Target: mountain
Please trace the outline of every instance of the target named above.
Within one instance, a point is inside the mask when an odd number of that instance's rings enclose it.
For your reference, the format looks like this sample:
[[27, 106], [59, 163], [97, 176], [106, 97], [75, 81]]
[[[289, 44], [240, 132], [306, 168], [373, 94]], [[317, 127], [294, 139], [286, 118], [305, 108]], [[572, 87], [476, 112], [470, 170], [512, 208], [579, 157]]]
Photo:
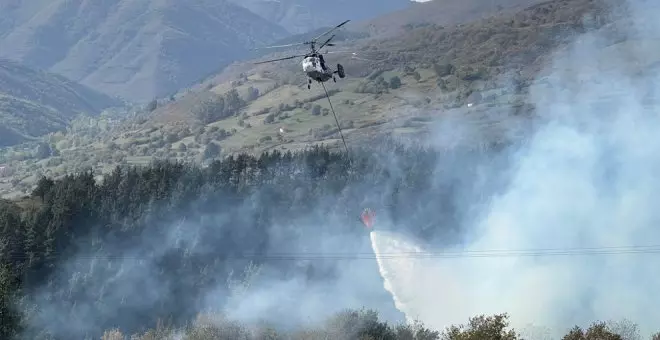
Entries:
[[122, 105], [120, 101], [112, 98], [69, 80], [61, 76], [32, 69], [12, 61], [0, 60], [0, 122], [0, 146], [12, 145], [36, 137], [65, 128], [70, 120], [79, 114], [98, 114], [105, 108]]
[[189, 1], [167, 0], [35, 0], [31, 1], [3, 1], [0, 5], [0, 57], [16, 60], [30, 66], [51, 71], [106, 93], [119, 96], [132, 101], [146, 101], [158, 96], [166, 95], [192, 83], [244, 55], [250, 47], [267, 43], [290, 34], [285, 29], [264, 19], [244, 8], [224, 0], [201, 0]]
[[[346, 70], [347, 78], [326, 84], [334, 106], [345, 125], [344, 136], [352, 143], [360, 143], [368, 136], [381, 133], [413, 134], [422, 130], [433, 117], [414, 117], [415, 114], [429, 115], [440, 110], [461, 114], [468, 103], [477, 102], [470, 110], [486, 122], [493, 111], [511, 111], [511, 103], [516, 104], [515, 110], [527, 108], [518, 106], [525, 96], [525, 91], [511, 92], [511, 87], [503, 86], [498, 77], [505, 68], [512, 73], [521, 74], [514, 80], [525, 89], [545, 61], [544, 57], [563, 44], [570, 35], [566, 27], [582, 29], [582, 15], [599, 10], [598, 3], [590, 0], [559, 0], [541, 3], [534, 0], [525, 0], [532, 6], [511, 14], [495, 10], [481, 19], [456, 25], [428, 24], [402, 31], [391, 37], [371, 38], [341, 43], [337, 49], [355, 51], [355, 55], [328, 54], [326, 60], [328, 64], [342, 63]], [[216, 136], [212, 133], [201, 133], [217, 140], [227, 153], [250, 150], [256, 153], [274, 148], [296, 149], [319, 143], [334, 144], [340, 141], [330, 109], [322, 89], [316, 84], [308, 91], [298, 59], [255, 66], [250, 62], [238, 63], [179, 99], [162, 106], [150, 113], [142, 128], [146, 130], [153, 127], [167, 129], [182, 123], [192, 125], [200, 124], [227, 132]], [[185, 152], [195, 154], [194, 146], [202, 148], [206, 144], [193, 133], [173, 144], [171, 150], [181, 143], [186, 144]], [[435, 6], [425, 7], [435, 11], [435, 15], [452, 16], [450, 11], [458, 8], [455, 17], [459, 18], [465, 7], [450, 7]], [[236, 94], [244, 98], [243, 102], [235, 100]], [[281, 57], [291, 52], [278, 52]], [[175, 127], [177, 135], [185, 136]], [[481, 92], [485, 93], [482, 99], [478, 99]], [[494, 136], [503, 132], [493, 131]]]
[[334, 0], [330, 1], [316, 0], [230, 0], [248, 9], [264, 18], [285, 28], [291, 33], [302, 33], [325, 26], [333, 26], [345, 20], [350, 19], [354, 21], [370, 19], [386, 13], [407, 8], [412, 2], [408, 0]]
[[508, 15], [532, 5], [547, 2], [546, 0], [434, 0], [423, 2], [414, 2], [408, 7], [379, 16], [369, 20], [364, 20], [354, 24], [351, 28], [368, 32], [372, 35], [394, 35], [421, 25], [431, 24], [442, 25], [454, 25], [477, 20], [496, 15]]
[[[527, 128], [532, 109], [526, 104], [528, 87], [552, 52], [565, 45], [572, 32], [585, 31], [584, 14], [602, 12], [602, 1], [586, 0], [555, 0], [539, 3], [535, 0], [527, 0], [534, 5], [511, 14], [505, 9], [482, 13], [482, 19], [454, 24], [431, 23], [393, 31], [393, 35], [342, 41], [332, 52], [350, 52], [328, 54], [325, 61], [331, 65], [342, 63], [348, 77], [326, 85], [348, 144], [357, 146], [383, 135], [403, 135], [417, 138], [425, 136], [438, 119], [468, 114], [475, 123], [475, 141], [502, 142], [521, 133], [507, 128]], [[54, 166], [43, 169], [56, 176], [90, 167], [101, 173], [118, 164], [145, 164], [156, 159], [173, 159], [201, 162], [237, 152], [258, 153], [269, 150], [298, 150], [321, 144], [342, 147], [335, 121], [323, 90], [317, 83], [309, 91], [298, 59], [254, 66], [253, 60], [234, 63], [223, 71], [190, 88], [182, 90], [175, 96], [160, 101], [135, 117], [105, 130], [93, 129], [72, 131], [61, 137], [57, 144], [58, 156]], [[17, 160], [12, 164], [18, 173], [24, 174], [16, 188], [22, 190], [33, 185], [34, 178], [27, 175], [33, 171], [31, 163]], [[427, 15], [451, 17], [452, 7], [430, 6]], [[515, 112], [515, 124], [502, 124], [496, 120]], [[503, 72], [510, 75], [515, 86], [501, 80]], [[287, 55], [292, 51], [282, 51], [259, 59]]]

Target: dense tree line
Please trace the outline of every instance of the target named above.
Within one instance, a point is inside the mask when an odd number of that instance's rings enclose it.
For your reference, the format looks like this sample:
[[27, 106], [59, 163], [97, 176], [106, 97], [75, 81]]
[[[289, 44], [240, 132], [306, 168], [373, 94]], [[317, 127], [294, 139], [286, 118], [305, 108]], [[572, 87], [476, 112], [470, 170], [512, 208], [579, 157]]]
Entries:
[[[223, 95], [218, 95], [214, 94], [209, 98], [199, 104], [195, 111], [196, 117], [201, 121], [206, 124], [214, 122], [237, 114], [242, 107], [246, 105], [246, 101], [241, 98], [235, 88]], [[251, 98], [255, 96], [251, 90], [247, 95]]]
[[[24, 311], [38, 311], [41, 302], [20, 297], [42, 295], [46, 285], [50, 298], [76, 309], [81, 299], [94, 300], [99, 291], [118, 290], [111, 283], [97, 284], [87, 282], [71, 285], [72, 277], [56, 275], [63, 264], [76, 259], [83, 253], [89, 258], [121, 258], [129, 250], [139, 249], [141, 256], [159, 252], [157, 277], [162, 279], [185, 278], [171, 283], [173, 291], [181, 291], [187, 294], [171, 294], [135, 313], [132, 318], [109, 315], [96, 331], [118, 324], [131, 331], [155, 322], [156, 318], [168, 317], [177, 322], [189, 321], [198, 311], [178, 308], [188, 299], [220, 283], [231, 271], [239, 271], [250, 261], [259, 264], [269, 257], [270, 229], [273, 224], [290, 226], [279, 231], [281, 238], [322, 244], [323, 238], [309, 236], [321, 233], [355, 235], [356, 241], [364, 234], [358, 218], [361, 209], [368, 206], [378, 209], [380, 215], [403, 225], [416, 225], [409, 230], [421, 236], [437, 232], [437, 226], [414, 222], [432, 214], [444, 222], [458, 218], [450, 203], [455, 178], [432, 176], [441, 157], [458, 166], [457, 160], [465, 161], [467, 153], [443, 154], [421, 147], [407, 147], [391, 143], [379, 143], [380, 150], [368, 149], [357, 151], [349, 158], [320, 147], [301, 153], [271, 152], [255, 157], [242, 154], [217, 161], [204, 168], [182, 163], [159, 162], [144, 168], [131, 167], [117, 168], [98, 184], [90, 170], [56, 180], [43, 177], [30, 196], [16, 201], [3, 201], [0, 207], [1, 256], [0, 281], [3, 302], [1, 338], [9, 338], [27, 326], [24, 320], [36, 317]], [[183, 224], [185, 228], [194, 228], [201, 247], [212, 245], [212, 254], [186, 256], [188, 244], [160, 250], [158, 245], [167, 240], [174, 224]], [[338, 267], [330, 261], [314, 261], [303, 269], [309, 280], [323, 280], [333, 276]], [[281, 276], [290, 275], [301, 268], [285, 261], [276, 265]], [[76, 337], [75, 329], [60, 335]], [[75, 270], [84, 273], [90, 268], [83, 266]], [[323, 223], [329, 216], [337, 223]], [[155, 240], [146, 246], [145, 239]], [[64, 294], [61, 287], [69, 287]], [[448, 202], [439, 207], [437, 202]]]
[[[506, 159], [504, 150], [439, 152], [428, 148], [378, 141], [378, 147], [355, 150], [349, 157], [321, 147], [297, 153], [275, 151], [256, 157], [243, 154], [216, 161], [206, 168], [181, 163], [159, 162], [146, 167], [118, 167], [98, 183], [91, 170], [57, 179], [42, 178], [29, 197], [0, 203], [0, 339], [44, 339], [99, 338], [104, 330], [118, 327], [126, 333], [146, 332], [160, 320], [168, 320], [175, 329], [194, 319], [204, 295], [250, 264], [267, 266], [280, 278], [301, 275], [311, 283], [332, 280], [342, 268], [335, 260], [267, 261], [281, 250], [298, 251], [303, 244], [309, 249], [323, 249], [325, 237], [351, 235], [341, 241], [358, 243], [366, 235], [357, 217], [364, 207], [375, 208], [380, 221], [391, 221], [389, 228], [404, 228], [407, 232], [423, 238], [440, 235], [449, 243], [469, 212], [454, 204], [458, 198], [478, 197], [485, 191], [496, 191], [506, 178], [505, 174], [488, 174], [488, 180], [483, 180], [482, 167], [506, 169], [492, 164]], [[406, 331], [376, 320], [372, 314], [369, 327], [361, 330], [364, 339], [435, 339], [439, 336], [429, 330], [428, 337], [402, 336]], [[479, 337], [459, 336], [451, 339], [483, 339]], [[212, 339], [198, 334], [187, 339]], [[578, 334], [569, 339], [589, 339]], [[163, 290], [150, 298], [150, 291]]]

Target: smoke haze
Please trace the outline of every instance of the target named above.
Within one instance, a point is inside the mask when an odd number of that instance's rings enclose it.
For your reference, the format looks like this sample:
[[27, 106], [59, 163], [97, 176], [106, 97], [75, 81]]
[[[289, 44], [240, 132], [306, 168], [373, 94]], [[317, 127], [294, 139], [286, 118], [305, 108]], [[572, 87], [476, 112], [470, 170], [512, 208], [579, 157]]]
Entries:
[[[555, 54], [532, 88], [530, 96], [541, 122], [530, 139], [513, 154], [511, 167], [488, 169], [491, 174], [507, 172], [511, 180], [502, 194], [490, 196], [486, 205], [477, 205], [476, 221], [464, 221], [464, 244], [448, 250], [517, 250], [530, 249], [602, 247], [658, 244], [660, 214], [654, 205], [660, 200], [659, 155], [657, 151], [660, 146], [657, 82], [660, 74], [648, 61], [653, 45], [656, 50], [660, 28], [653, 18], [658, 12], [658, 4], [646, 1], [628, 1], [617, 24], [628, 41], [622, 44], [612, 39], [612, 26], [580, 35], [566, 48]], [[531, 324], [550, 328], [557, 337], [575, 324], [585, 326], [596, 320], [633, 320], [639, 324], [641, 333], [647, 335], [654, 331], [660, 316], [657, 308], [660, 277], [656, 269], [657, 256], [653, 254], [616, 254], [608, 255], [429, 259], [398, 258], [379, 261], [387, 285], [401, 302], [396, 305], [410, 318], [418, 318], [432, 328], [441, 329], [452, 324], [463, 323], [477, 314], [510, 313], [513, 327], [523, 328]], [[371, 237], [376, 252], [400, 252], [422, 246], [397, 234], [378, 232]], [[464, 121], [454, 121], [459, 126], [452, 131], [465, 131]], [[425, 250], [438, 253], [440, 247]]]
[[[185, 220], [148, 222], [151, 227], [130, 244], [106, 250], [111, 254], [121, 254], [120, 258], [95, 258], [83, 251], [60, 267], [54, 281], [64, 290], [46, 286], [31, 292], [28, 300], [42, 307], [37, 315], [32, 313], [29, 326], [72, 338], [116, 325], [110, 319], [134, 329], [141, 326], [135, 315], [152, 311], [176, 310], [191, 317], [203, 310], [221, 311], [234, 320], [250, 322], [266, 321], [285, 328], [317, 323], [343, 308], [375, 308], [386, 321], [402, 320], [394, 305], [410, 319], [418, 319], [438, 331], [479, 314], [510, 313], [514, 327], [546, 326], [559, 333], [576, 324], [583, 325], [599, 319], [631, 319], [640, 324], [643, 333], [650, 333], [659, 317], [657, 288], [660, 282], [651, 254], [581, 256], [415, 259], [406, 257], [331, 261], [299, 257], [288, 271], [269, 264], [243, 274], [251, 259], [239, 258], [219, 264], [213, 252], [240, 253], [267, 249], [267, 253], [340, 254], [390, 253], [453, 250], [541, 249], [655, 244], [660, 234], [656, 226], [660, 216], [654, 205], [660, 198], [659, 117], [653, 110], [659, 104], [655, 86], [659, 70], [643, 64], [657, 42], [659, 30], [655, 25], [656, 6], [651, 2], [631, 1], [626, 34], [634, 46], [613, 45], [612, 37], [603, 30], [579, 35], [569, 47], [557, 53], [533, 85], [530, 96], [540, 122], [533, 135], [504, 156], [447, 154], [435, 160], [432, 185], [412, 199], [399, 203], [393, 214], [377, 213], [377, 228], [392, 230], [373, 232], [370, 239], [330, 206], [359, 193], [355, 206], [387, 206], [387, 196], [398, 189], [397, 181], [410, 175], [406, 159], [385, 151], [374, 156], [387, 166], [390, 181], [354, 183], [349, 190], [319, 199], [319, 205], [288, 221], [269, 224], [267, 244], [254, 245], [253, 249], [239, 249], [231, 240], [252, 238], [251, 231], [235, 227], [260, 216], [273, 199], [262, 189], [232, 211], [195, 215], [195, 203]], [[448, 143], [482, 143], [474, 116], [457, 114], [440, 123], [429, 143], [446, 147]], [[521, 118], [492, 113], [485, 121], [515, 139], [524, 128]], [[163, 272], [163, 264], [173, 253], [200, 257], [196, 267]], [[414, 225], [429, 236], [423, 243], [399, 232]], [[295, 203], [309, 198], [293, 187], [289, 193]], [[201, 283], [186, 277], [192, 272], [210, 273]], [[305, 170], [281, 169], [283, 176], [304, 176]], [[185, 288], [204, 284], [202, 294], [187, 294]], [[217, 278], [230, 273], [238, 280], [230, 284]], [[304, 271], [328, 280], [307, 281]], [[205, 202], [199, 202], [225, 208], [221, 199]], [[77, 295], [73, 308], [63, 298]], [[164, 297], [177, 297], [165, 306]], [[631, 71], [631, 60], [636, 60], [637, 69]], [[394, 303], [384, 288], [395, 297]], [[450, 229], [455, 237], [447, 238]]]

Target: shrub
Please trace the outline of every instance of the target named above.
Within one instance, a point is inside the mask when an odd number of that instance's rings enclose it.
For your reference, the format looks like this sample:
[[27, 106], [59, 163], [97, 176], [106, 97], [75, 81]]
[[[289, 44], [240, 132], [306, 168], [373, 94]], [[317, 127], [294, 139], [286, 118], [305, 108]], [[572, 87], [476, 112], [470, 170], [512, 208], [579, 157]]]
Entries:
[[394, 76], [390, 78], [389, 83], [390, 88], [395, 89], [397, 89], [401, 87], [401, 80], [398, 76]]

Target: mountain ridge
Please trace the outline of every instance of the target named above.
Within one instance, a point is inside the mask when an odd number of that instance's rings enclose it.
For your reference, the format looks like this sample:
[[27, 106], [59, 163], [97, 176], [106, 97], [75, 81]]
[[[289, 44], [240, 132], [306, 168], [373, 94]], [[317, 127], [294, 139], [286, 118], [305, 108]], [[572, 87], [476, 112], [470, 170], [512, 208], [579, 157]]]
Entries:
[[56, 0], [28, 4], [16, 3], [0, 5], [0, 11], [16, 15], [16, 20], [6, 19], [0, 22], [0, 57], [19, 61], [29, 66], [48, 70], [103, 92], [137, 102], [146, 102], [154, 97], [166, 95], [184, 86], [189, 86], [203, 76], [244, 55], [257, 42], [264, 43], [289, 35], [286, 30], [261, 18], [247, 9], [226, 1], [201, 0], [194, 2], [134, 0], [115, 0], [103, 3], [86, 0], [71, 1]]
[[67, 124], [78, 115], [95, 115], [107, 108], [124, 105], [121, 101], [98, 92], [86, 86], [74, 82], [60, 75], [33, 69], [14, 61], [4, 59], [0, 59], [0, 116], [3, 132], [0, 136], [0, 145], [6, 146], [15, 144], [66, 128]]
[[265, 0], [232, 0], [233, 2], [250, 10], [263, 18], [283, 27], [293, 34], [300, 34], [327, 26], [332, 26], [348, 18], [354, 21], [365, 20], [390, 12], [406, 8], [414, 2], [407, 0], [336, 0], [332, 1], [312, 0], [281, 0], [277, 1]]

